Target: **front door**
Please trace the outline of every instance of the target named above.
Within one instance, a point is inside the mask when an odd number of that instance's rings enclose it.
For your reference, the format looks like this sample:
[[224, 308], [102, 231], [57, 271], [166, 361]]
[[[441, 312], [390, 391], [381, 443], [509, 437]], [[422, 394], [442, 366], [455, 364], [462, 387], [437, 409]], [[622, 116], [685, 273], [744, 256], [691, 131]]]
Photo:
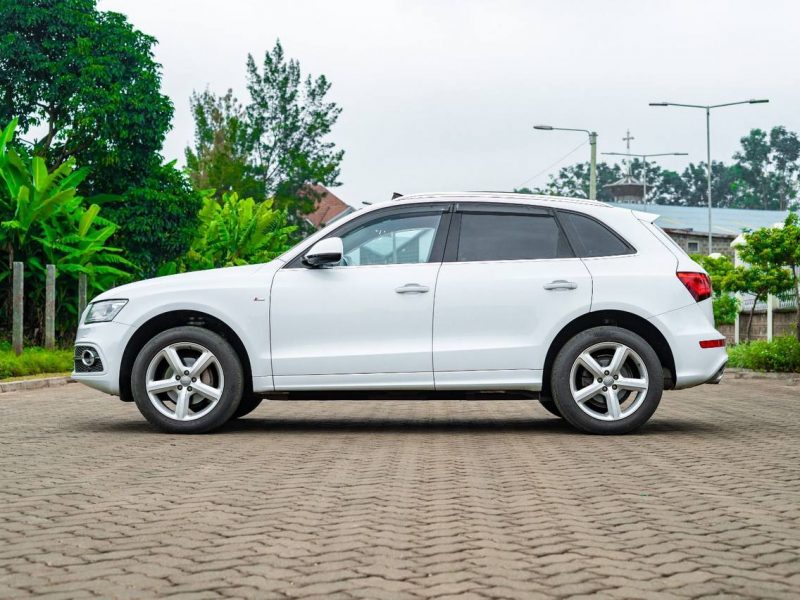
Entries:
[[493, 388], [498, 389], [538, 389], [541, 384], [543, 365], [549, 344], [558, 331], [569, 321], [590, 309], [592, 286], [591, 276], [581, 260], [575, 257], [553, 213], [547, 209], [527, 206], [470, 204], [464, 203], [456, 214], [437, 286], [434, 319], [434, 356], [435, 384], [437, 389]]
[[432, 326], [434, 293], [449, 216], [446, 205], [429, 206], [410, 205], [367, 214], [330, 233], [342, 239], [345, 255], [339, 265], [313, 269], [292, 262], [275, 275], [271, 292], [271, 344], [274, 382], [276, 390], [384, 388], [429, 389], [433, 387], [432, 362]]

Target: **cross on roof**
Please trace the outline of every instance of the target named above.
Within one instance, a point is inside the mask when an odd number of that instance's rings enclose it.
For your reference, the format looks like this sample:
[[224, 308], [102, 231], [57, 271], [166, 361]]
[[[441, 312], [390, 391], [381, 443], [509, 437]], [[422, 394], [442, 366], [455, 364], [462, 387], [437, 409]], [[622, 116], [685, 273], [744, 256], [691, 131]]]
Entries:
[[621, 139], [626, 142], [626, 144], [627, 152], [630, 153], [630, 142], [635, 139], [630, 133], [630, 132], [629, 128], [626, 132], [626, 136]]

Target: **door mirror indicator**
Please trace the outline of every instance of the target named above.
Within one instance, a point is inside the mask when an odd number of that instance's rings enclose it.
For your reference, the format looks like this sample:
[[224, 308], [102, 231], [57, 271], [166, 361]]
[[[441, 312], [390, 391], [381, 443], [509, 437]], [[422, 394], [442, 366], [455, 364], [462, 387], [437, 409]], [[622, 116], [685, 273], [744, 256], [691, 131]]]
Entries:
[[342, 260], [343, 252], [343, 244], [341, 238], [335, 237], [331, 237], [322, 240], [313, 245], [304, 256], [303, 261], [304, 264], [311, 267], [319, 267], [338, 263]]

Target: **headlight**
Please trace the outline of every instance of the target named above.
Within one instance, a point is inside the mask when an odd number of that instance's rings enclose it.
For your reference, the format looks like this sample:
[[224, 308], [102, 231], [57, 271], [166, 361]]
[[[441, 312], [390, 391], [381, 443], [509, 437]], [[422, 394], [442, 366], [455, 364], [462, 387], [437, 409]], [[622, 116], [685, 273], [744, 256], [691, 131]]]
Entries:
[[90, 305], [85, 318], [84, 322], [87, 323], [105, 322], [112, 321], [129, 300], [123, 299], [111, 300], [95, 302]]

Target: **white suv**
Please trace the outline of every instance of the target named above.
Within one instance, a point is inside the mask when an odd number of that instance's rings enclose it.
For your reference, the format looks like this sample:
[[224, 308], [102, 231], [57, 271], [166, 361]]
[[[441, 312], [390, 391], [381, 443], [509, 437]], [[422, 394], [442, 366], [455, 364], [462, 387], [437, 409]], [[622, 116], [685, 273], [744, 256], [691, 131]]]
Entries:
[[723, 336], [714, 329], [709, 276], [652, 223], [656, 215], [573, 199], [495, 193], [450, 193], [407, 196], [355, 212], [323, 229], [271, 263], [182, 274], [120, 286], [96, 297], [83, 315], [76, 339], [74, 379], [137, 405], [148, 421], [167, 432], [207, 432], [252, 411], [263, 398], [538, 398], [544, 407], [586, 433], [628, 433], [645, 423], [654, 412], [664, 391], [718, 382], [727, 359]]

